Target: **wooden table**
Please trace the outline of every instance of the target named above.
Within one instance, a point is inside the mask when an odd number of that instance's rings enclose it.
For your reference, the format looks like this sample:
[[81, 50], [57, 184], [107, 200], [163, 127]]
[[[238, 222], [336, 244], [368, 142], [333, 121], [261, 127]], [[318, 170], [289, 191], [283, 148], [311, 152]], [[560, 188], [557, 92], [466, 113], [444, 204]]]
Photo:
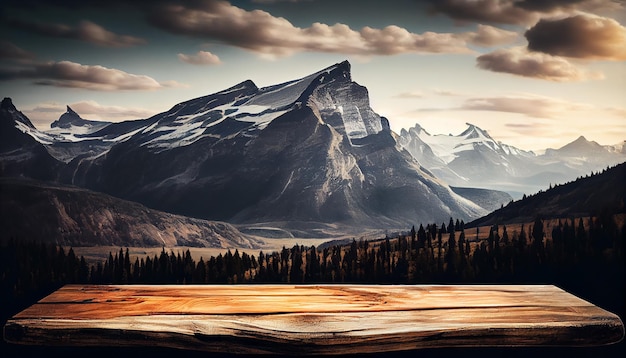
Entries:
[[624, 327], [619, 317], [554, 286], [544, 285], [289, 285], [67, 285], [11, 318], [4, 327], [4, 339], [10, 343], [49, 346], [68, 346], [165, 347], [199, 351], [255, 354], [308, 354], [312, 355], [385, 352], [440, 347], [600, 346], [615, 343], [623, 339]]

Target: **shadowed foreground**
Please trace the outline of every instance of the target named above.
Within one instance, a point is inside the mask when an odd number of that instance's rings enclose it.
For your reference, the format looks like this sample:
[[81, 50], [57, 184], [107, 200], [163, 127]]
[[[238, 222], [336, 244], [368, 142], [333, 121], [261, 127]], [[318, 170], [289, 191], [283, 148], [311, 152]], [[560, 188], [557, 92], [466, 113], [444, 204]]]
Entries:
[[325, 355], [407, 351], [416, 349], [474, 347], [550, 347], [601, 346], [618, 342], [624, 337], [624, 327], [619, 317], [554, 286], [546, 285], [424, 285], [400, 286], [372, 285], [237, 285], [199, 286], [160, 285], [91, 286], [67, 285], [8, 320], [4, 332], [5, 340], [11, 343], [40, 346], [91, 347], [98, 346], [139, 348], [144, 347], [158, 347], [232, 354], [294, 354]]

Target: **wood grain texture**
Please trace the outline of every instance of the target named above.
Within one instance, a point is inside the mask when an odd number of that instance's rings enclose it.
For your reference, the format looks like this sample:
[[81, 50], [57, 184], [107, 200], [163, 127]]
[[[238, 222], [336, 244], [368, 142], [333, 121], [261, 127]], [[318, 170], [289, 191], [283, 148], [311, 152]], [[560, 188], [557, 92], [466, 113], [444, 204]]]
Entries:
[[4, 337], [7, 342], [21, 344], [73, 346], [159, 346], [200, 351], [258, 354], [326, 354], [369, 353], [440, 347], [593, 346], [615, 343], [623, 339], [624, 327], [619, 317], [554, 286], [544, 285], [423, 285], [401, 286], [373, 285], [158, 285], [89, 286], [67, 285], [11, 318], [4, 327]]

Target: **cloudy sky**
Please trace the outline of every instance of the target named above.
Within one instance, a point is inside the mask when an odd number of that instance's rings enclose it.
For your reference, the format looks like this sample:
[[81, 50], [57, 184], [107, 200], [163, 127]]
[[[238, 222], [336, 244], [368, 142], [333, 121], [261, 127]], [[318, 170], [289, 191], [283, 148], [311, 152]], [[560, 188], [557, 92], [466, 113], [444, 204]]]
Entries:
[[357, 0], [259, 0], [237, 1], [191, 0], [141, 0], [132, 2], [117, 0], [3, 0], [0, 6], [0, 96], [9, 97], [40, 129], [45, 129], [70, 106], [84, 118], [114, 121], [143, 118], [166, 110], [182, 101], [213, 93], [250, 78], [260, 87], [297, 79], [346, 59], [351, 62], [353, 80], [368, 88], [372, 109], [388, 118], [395, 132], [418, 123], [432, 134], [459, 134], [468, 122], [486, 129], [495, 139], [529, 150], [559, 147], [583, 135], [602, 144], [616, 144], [626, 139], [626, 2], [610, 0]]

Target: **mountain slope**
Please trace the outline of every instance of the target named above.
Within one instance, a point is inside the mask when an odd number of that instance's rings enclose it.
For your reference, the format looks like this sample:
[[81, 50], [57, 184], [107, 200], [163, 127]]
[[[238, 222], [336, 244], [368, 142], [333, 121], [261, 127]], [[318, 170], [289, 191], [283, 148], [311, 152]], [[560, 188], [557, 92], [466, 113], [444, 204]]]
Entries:
[[626, 163], [622, 163], [603, 172], [589, 177], [582, 178], [572, 182], [554, 187], [544, 192], [540, 192], [524, 199], [513, 202], [506, 206], [468, 224], [467, 227], [522, 222], [530, 222], [538, 216], [545, 218], [568, 217], [580, 217], [600, 214], [604, 209], [614, 213], [622, 213], [626, 211], [625, 205], [626, 201]]
[[231, 221], [236, 223], [297, 221], [330, 222], [381, 227], [404, 225], [418, 217], [428, 220], [447, 217], [453, 213], [461, 217], [476, 217], [484, 210], [452, 192], [447, 186], [419, 168], [411, 157], [397, 151], [387, 123], [370, 108], [366, 89], [351, 80], [350, 65], [346, 61], [295, 81], [259, 89], [249, 80], [221, 92], [182, 103], [157, 116], [152, 124], [93, 160], [72, 161], [65, 179], [78, 185], [143, 203], [151, 207], [197, 217]]
[[229, 224], [189, 218], [170, 214], [149, 209], [142, 205], [83, 189], [21, 179], [0, 178], [0, 229], [5, 239], [12, 237], [47, 242], [70, 246], [140, 246], [144, 247], [165, 246], [191, 246], [224, 248], [239, 247], [257, 248], [261, 243], [245, 235]]

